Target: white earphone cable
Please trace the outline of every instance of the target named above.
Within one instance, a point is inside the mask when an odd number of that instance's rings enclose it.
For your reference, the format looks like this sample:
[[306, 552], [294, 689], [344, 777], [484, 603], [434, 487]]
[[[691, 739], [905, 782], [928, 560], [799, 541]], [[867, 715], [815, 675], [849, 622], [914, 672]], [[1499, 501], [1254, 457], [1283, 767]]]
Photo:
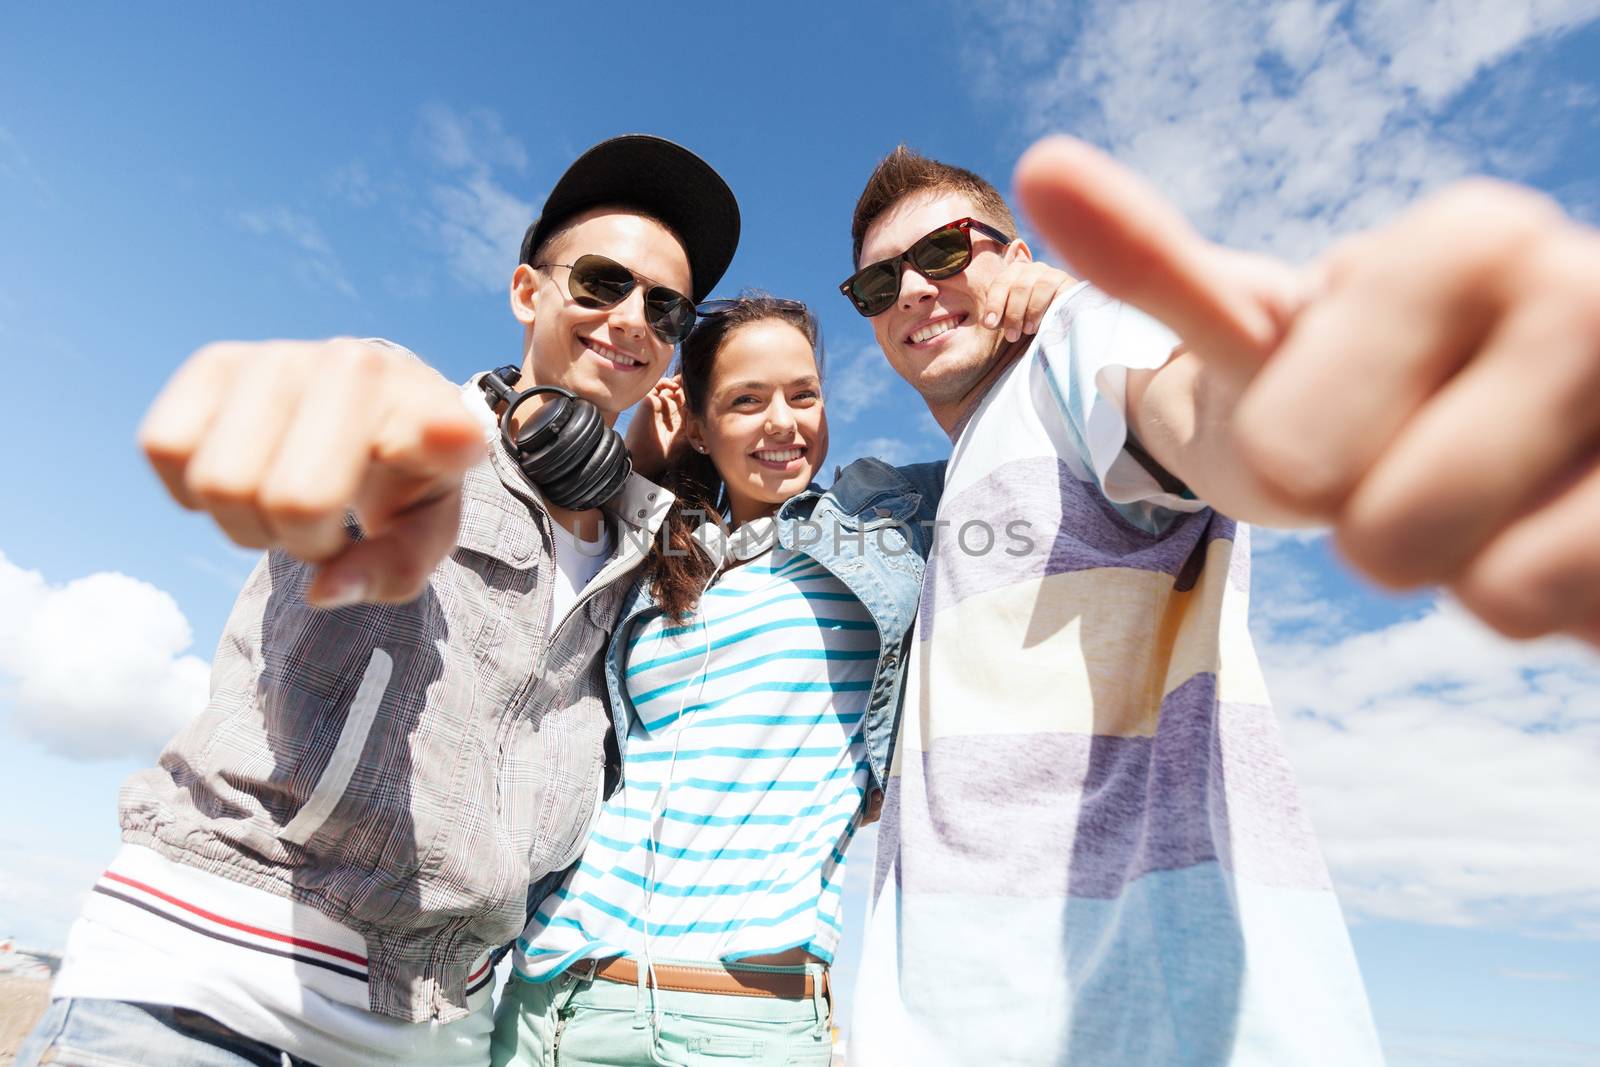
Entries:
[[[677, 758], [689, 722], [683, 717], [691, 686], [685, 685], [673, 720], [674, 734], [672, 750], [664, 779], [658, 787], [651, 807], [645, 864], [643, 931], [643, 965], [637, 972], [642, 997], [648, 984], [653, 1038], [658, 1038], [661, 1020], [659, 986], [654, 969], [652, 946], [651, 914], [656, 876], [656, 857], [659, 846], [659, 832], [663, 823]], [[697, 699], [703, 694], [711, 651], [710, 618], [706, 606], [706, 594], [728, 562], [724, 556], [719, 559], [697, 597], [696, 608], [704, 638], [704, 651], [695, 673], [700, 682], [695, 689]], [[652, 1053], [657, 1042], [652, 1039]]]

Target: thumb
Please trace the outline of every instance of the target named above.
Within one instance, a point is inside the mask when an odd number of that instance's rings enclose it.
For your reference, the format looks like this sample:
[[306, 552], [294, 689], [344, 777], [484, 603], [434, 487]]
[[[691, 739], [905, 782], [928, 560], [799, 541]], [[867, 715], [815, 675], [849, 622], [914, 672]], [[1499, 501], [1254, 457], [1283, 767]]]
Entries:
[[419, 504], [387, 524], [382, 533], [350, 545], [339, 556], [320, 567], [306, 593], [309, 604], [325, 608], [337, 608], [360, 602], [397, 603], [412, 600], [424, 590], [435, 566], [451, 552], [457, 538], [462, 506], [461, 492], [449, 490]]
[[1299, 271], [1279, 261], [1232, 251], [1204, 240], [1176, 208], [1142, 178], [1093, 147], [1069, 137], [1059, 136], [1040, 140], [1023, 155], [1015, 174], [1018, 197], [1036, 228], [1079, 273], [1109, 295], [1133, 305], [1164, 322], [1197, 353], [1254, 368], [1262, 362], [1279, 341], [1296, 305]]

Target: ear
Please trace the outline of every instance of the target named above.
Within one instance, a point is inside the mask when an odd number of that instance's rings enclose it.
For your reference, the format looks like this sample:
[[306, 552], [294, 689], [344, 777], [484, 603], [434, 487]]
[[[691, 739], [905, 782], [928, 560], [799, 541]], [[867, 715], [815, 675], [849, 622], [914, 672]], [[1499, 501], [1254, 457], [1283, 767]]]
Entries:
[[512, 276], [509, 287], [509, 298], [511, 310], [518, 321], [527, 326], [533, 325], [535, 316], [534, 305], [539, 283], [538, 273], [528, 264], [519, 264]]
[[1029, 247], [1025, 241], [1019, 237], [1008, 244], [1004, 255], [1005, 260], [1008, 264], [1014, 262], [1032, 262], [1034, 258]]
[[704, 454], [708, 451], [705, 441], [704, 424], [700, 418], [692, 414], [686, 414], [685, 425], [685, 434], [694, 451]]

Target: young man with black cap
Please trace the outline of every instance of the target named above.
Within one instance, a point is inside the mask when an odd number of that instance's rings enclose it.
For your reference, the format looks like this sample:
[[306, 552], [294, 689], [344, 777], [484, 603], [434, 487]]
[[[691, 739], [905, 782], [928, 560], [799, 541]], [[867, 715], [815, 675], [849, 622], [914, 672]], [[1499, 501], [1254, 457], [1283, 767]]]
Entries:
[[[524, 240], [509, 299], [524, 332], [521, 369], [456, 389], [395, 345], [355, 341], [213, 345], [191, 357], [150, 410], [140, 441], [175, 498], [210, 514], [236, 542], [268, 549], [237, 602], [217, 653], [208, 708], [166, 748], [158, 767], [131, 777], [119, 802], [125, 846], [98, 882], [71, 934], [53, 1005], [22, 1052], [19, 1064], [486, 1064], [493, 953], [522, 929], [532, 886], [572, 862], [615, 768], [609, 758], [602, 658], [608, 628], [667, 503], [666, 493], [628, 470], [610, 425], [653, 386], [737, 247], [739, 211], [728, 185], [698, 156], [659, 138], [629, 135], [590, 148], [559, 180]], [[516, 392], [536, 386], [570, 390], [534, 397], [500, 422]]]

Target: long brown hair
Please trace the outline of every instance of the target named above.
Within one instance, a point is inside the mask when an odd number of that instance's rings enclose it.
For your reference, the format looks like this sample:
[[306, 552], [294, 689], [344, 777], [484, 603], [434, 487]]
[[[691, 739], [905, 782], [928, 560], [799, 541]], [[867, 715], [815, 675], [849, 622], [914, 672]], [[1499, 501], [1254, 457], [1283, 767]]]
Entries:
[[[716, 522], [727, 505], [724, 481], [708, 455], [690, 449], [662, 475], [661, 484], [677, 498], [645, 562], [644, 575], [650, 582], [653, 595], [668, 617], [681, 622], [691, 613], [717, 565], [694, 543], [692, 532], [703, 521]], [[823, 359], [817, 322], [810, 310], [791, 301], [779, 301], [765, 293], [746, 291], [726, 310], [703, 317], [681, 347], [678, 369], [688, 413], [703, 420], [717, 358], [729, 338], [740, 328], [769, 319], [785, 322], [800, 331], [810, 345], [821, 377]]]

